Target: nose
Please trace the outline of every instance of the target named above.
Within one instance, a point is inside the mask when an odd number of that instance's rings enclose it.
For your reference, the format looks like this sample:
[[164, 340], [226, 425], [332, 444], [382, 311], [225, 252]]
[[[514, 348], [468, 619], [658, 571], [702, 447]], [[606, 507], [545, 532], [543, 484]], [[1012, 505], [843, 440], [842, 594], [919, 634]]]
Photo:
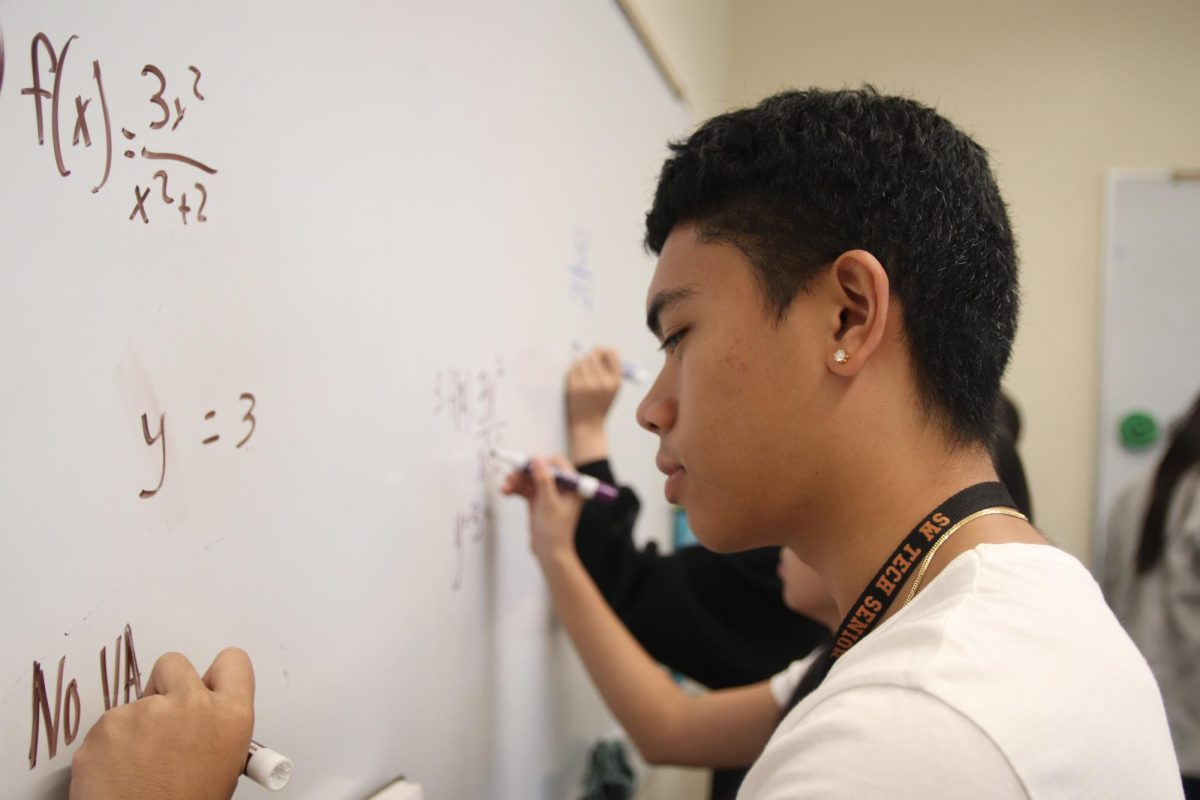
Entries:
[[677, 403], [671, 391], [665, 386], [664, 376], [667, 370], [662, 369], [647, 393], [638, 406], [636, 416], [638, 422], [642, 427], [651, 432], [660, 435], [670, 430], [674, 424], [677, 416]]

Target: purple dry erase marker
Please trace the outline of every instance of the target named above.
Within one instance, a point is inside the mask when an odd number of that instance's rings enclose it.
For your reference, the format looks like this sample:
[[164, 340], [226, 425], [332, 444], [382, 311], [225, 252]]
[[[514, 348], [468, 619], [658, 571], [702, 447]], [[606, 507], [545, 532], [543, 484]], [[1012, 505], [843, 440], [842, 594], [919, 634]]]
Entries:
[[[618, 497], [618, 489], [591, 476], [565, 471], [556, 467], [551, 467], [557, 484], [561, 488], [574, 491], [585, 499], [593, 499], [599, 502], [615, 503]], [[507, 463], [517, 470], [528, 471], [530, 459], [523, 453], [493, 449], [490, 454], [495, 458]]]

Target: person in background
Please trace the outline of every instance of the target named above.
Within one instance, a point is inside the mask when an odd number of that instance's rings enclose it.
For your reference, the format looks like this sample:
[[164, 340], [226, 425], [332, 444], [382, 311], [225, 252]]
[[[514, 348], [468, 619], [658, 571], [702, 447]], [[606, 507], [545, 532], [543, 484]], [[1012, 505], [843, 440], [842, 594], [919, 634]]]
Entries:
[[1171, 434], [1164, 455], [1152, 472], [1138, 478], [1121, 492], [1112, 508], [1105, 533], [1105, 552], [1099, 578], [1105, 595], [1115, 614], [1148, 661], [1161, 690], [1188, 800], [1200, 800], [1200, 396]]
[[[757, 759], [794, 697], [797, 686], [827, 652], [825, 647], [819, 647], [770, 676], [747, 685], [732, 686], [697, 695], [689, 694], [670, 679], [600, 597], [595, 583], [580, 580], [570, 590], [585, 593], [586, 599], [556, 606], [597, 686], [643, 758], [653, 764], [718, 768], [746, 767]], [[571, 536], [584, 503], [577, 496], [558, 493], [550, 467], [570, 468], [569, 460], [559, 457], [533, 460], [530, 471], [509, 474], [501, 493], [525, 497], [538, 521], [531, 520], [530, 546], [541, 563], [564, 561], [581, 567]], [[791, 612], [831, 630], [839, 620], [835, 601], [818, 575], [787, 548], [773, 548], [781, 591], [778, 601]], [[608, 672], [594, 669], [593, 652], [602, 650], [607, 663], [621, 665], [619, 670]], [[586, 618], [587, 635], [577, 636], [578, 624]]]

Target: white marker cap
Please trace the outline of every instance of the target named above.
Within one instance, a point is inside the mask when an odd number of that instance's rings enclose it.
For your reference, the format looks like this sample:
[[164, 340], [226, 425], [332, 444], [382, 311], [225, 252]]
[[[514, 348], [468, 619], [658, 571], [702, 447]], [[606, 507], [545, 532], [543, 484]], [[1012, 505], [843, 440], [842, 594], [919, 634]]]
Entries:
[[639, 383], [644, 383], [649, 377], [649, 372], [644, 368], [638, 366], [628, 361], [622, 361], [622, 375], [627, 379]]
[[270, 791], [278, 791], [287, 785], [292, 775], [293, 765], [290, 759], [270, 749], [252, 742], [249, 757], [244, 770], [244, 774]]

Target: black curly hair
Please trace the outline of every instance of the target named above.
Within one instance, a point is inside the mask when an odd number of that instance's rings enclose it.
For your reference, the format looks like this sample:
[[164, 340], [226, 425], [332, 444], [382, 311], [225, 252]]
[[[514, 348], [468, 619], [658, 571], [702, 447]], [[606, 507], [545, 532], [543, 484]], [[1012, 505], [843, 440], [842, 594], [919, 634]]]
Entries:
[[867, 249], [883, 263], [903, 314], [906, 337], [926, 409], [941, 421], [954, 439], [965, 442], [986, 441], [993, 431], [997, 395], [1015, 334], [1019, 302], [1016, 249], [1007, 214], [984, 149], [932, 109], [907, 98], [882, 95], [869, 85], [859, 90], [812, 90], [778, 93], [755, 106], [712, 118], [686, 139], [671, 144], [646, 221], [646, 247], [657, 254], [676, 225], [694, 222], [702, 239], [728, 241], [741, 249], [753, 264], [768, 307], [780, 320], [812, 275], [850, 249]]

